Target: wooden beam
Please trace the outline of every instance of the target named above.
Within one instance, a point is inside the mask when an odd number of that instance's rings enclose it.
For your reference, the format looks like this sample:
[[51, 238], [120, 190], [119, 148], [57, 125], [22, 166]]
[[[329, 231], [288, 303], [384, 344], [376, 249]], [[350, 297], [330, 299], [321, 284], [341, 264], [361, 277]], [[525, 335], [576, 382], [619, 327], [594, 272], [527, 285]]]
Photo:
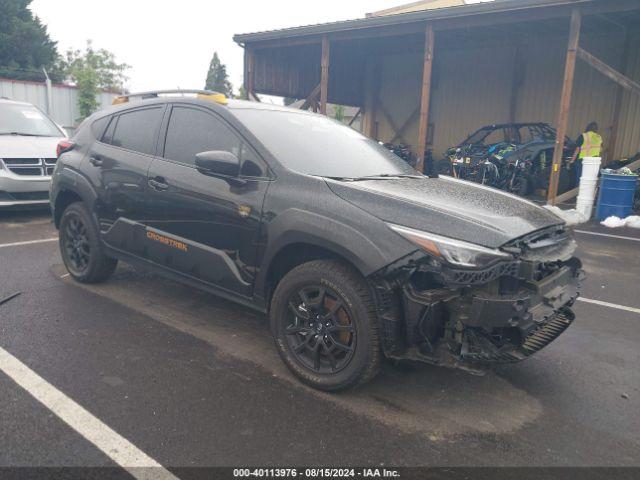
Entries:
[[389, 142], [393, 144], [398, 138], [404, 138], [404, 132], [419, 115], [420, 111], [420, 105], [418, 105], [407, 119], [401, 126], [399, 130], [395, 134], [395, 136]]
[[329, 70], [330, 44], [328, 36], [324, 35], [322, 39], [321, 67], [320, 98], [320, 113], [326, 116], [327, 108], [328, 92]]
[[349, 126], [351, 127], [355, 121], [362, 112], [362, 108], [359, 108], [356, 112], [355, 114], [349, 122], [348, 125]]
[[555, 204], [559, 204], [578, 196], [579, 192], [579, 188], [575, 188], [573, 189], [568, 191], [555, 197]]
[[[620, 117], [623, 105], [624, 93], [624, 88], [618, 84], [616, 91], [616, 94], [614, 102], [614, 110], [612, 116], [611, 132], [607, 149], [607, 156], [605, 164], [615, 159], [617, 151], [617, 144], [620, 122]], [[622, 73], [626, 74], [629, 67], [631, 47], [631, 35], [627, 29], [625, 32], [625, 38], [622, 56]]]
[[577, 52], [578, 57], [586, 62], [591, 66], [624, 88], [630, 90], [635, 93], [640, 95], [640, 85], [608, 65], [582, 48], [578, 47]]
[[425, 33], [425, 43], [423, 61], [423, 68], [419, 126], [419, 132], [416, 168], [421, 173], [424, 168], [424, 156], [426, 151], [427, 133], [429, 121], [429, 113], [431, 86], [431, 78], [432, 74], [435, 36], [432, 23], [427, 23]]
[[321, 84], [318, 84], [312, 91], [309, 96], [308, 96], [300, 107], [301, 110], [306, 110], [313, 106], [318, 95], [319, 95], [321, 87]]
[[406, 140], [402, 135], [391, 115], [387, 111], [383, 103], [379, 99], [378, 109], [383, 116], [385, 117], [391, 128], [394, 133], [393, 140], [388, 143], [392, 143], [398, 138], [406, 142]]
[[549, 204], [554, 205], [557, 193], [566, 134], [568, 127], [568, 122], [570, 103], [572, 94], [577, 52], [579, 45], [581, 22], [581, 13], [578, 8], [574, 8], [571, 14], [569, 40], [567, 51], [563, 84], [559, 110], [557, 120], [557, 133], [549, 184], [548, 195], [547, 199]]

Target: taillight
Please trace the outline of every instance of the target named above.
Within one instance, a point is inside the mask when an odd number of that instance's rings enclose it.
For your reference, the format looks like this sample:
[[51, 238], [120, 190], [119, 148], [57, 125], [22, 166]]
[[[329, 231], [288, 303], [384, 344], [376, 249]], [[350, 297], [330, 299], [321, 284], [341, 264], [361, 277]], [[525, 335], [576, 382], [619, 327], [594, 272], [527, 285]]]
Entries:
[[58, 157], [62, 154], [73, 149], [75, 146], [75, 142], [70, 141], [65, 139], [60, 141], [57, 146], [56, 152], [56, 156]]

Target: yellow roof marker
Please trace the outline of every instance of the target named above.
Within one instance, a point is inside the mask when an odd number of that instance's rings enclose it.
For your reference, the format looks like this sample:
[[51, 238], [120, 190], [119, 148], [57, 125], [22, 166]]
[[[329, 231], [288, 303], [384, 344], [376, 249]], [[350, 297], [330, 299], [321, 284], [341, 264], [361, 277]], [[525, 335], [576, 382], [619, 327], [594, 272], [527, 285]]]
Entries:
[[197, 96], [198, 99], [213, 101], [214, 102], [223, 105], [227, 105], [228, 103], [228, 99], [224, 94], [220, 93], [212, 93], [208, 94], [198, 93]]
[[127, 103], [129, 100], [128, 96], [116, 96], [112, 102], [112, 105], [116, 105], [120, 104]]

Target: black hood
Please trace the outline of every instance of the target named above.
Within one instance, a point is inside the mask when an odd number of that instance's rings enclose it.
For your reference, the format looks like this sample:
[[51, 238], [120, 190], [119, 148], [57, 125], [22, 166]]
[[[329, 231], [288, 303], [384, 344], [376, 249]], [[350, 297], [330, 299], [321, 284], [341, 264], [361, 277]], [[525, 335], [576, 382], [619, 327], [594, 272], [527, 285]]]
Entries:
[[470, 242], [495, 249], [516, 238], [547, 227], [564, 224], [562, 220], [552, 213], [526, 200], [502, 191], [449, 177], [431, 178], [416, 178], [387, 179], [358, 181], [345, 181], [327, 180], [328, 185], [334, 193], [383, 221]]

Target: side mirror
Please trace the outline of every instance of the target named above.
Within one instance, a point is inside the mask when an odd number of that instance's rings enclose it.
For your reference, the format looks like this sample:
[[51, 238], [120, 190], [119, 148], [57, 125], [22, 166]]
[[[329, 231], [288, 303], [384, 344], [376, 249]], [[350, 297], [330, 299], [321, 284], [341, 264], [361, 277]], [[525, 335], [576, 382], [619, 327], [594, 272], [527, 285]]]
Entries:
[[239, 175], [240, 169], [240, 163], [238, 158], [233, 153], [225, 151], [207, 151], [195, 154], [195, 166], [200, 170], [206, 173], [216, 174], [221, 175], [234, 177]]

